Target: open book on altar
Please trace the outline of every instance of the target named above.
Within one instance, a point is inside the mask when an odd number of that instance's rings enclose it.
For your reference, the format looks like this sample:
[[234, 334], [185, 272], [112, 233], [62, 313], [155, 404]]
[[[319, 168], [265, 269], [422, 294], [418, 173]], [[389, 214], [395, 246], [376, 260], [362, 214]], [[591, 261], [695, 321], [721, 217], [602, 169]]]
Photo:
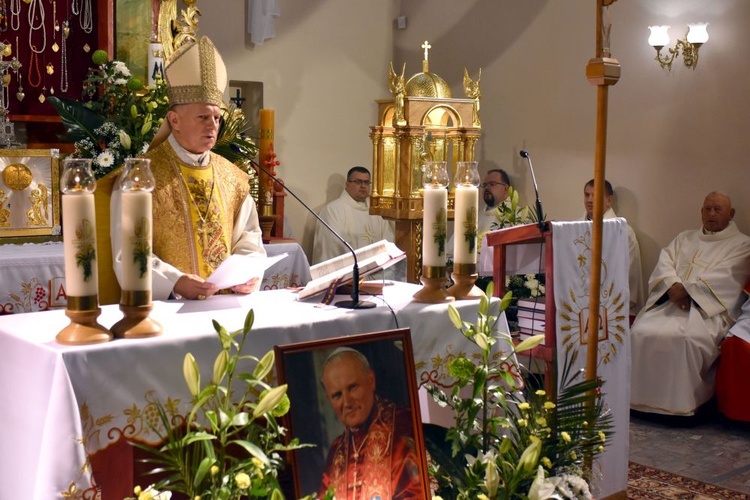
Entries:
[[[310, 268], [311, 279], [298, 295], [298, 299], [303, 299], [325, 291], [351, 282], [354, 258], [350, 252], [341, 255], [315, 265]], [[385, 240], [377, 242], [355, 250], [359, 269], [360, 278], [389, 267], [403, 260], [407, 255], [394, 244]]]

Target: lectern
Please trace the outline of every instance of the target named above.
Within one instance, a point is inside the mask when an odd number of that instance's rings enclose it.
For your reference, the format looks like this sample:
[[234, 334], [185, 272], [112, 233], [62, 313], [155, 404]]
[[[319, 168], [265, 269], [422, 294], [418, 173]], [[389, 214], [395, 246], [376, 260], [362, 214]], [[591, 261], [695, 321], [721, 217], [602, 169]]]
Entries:
[[[545, 342], [530, 351], [531, 357], [543, 360], [545, 364], [545, 385], [549, 394], [555, 395], [557, 378], [555, 358], [556, 340], [556, 314], [554, 293], [552, 226], [550, 222], [543, 222], [541, 225], [537, 223], [510, 227], [490, 232], [487, 236], [487, 244], [494, 250], [493, 263], [493, 277], [495, 284], [495, 295], [501, 297], [506, 293], [505, 286], [508, 261], [509, 247], [523, 245], [540, 245], [540, 264], [543, 264], [543, 271], [545, 275], [545, 294], [544, 299], [545, 309]], [[536, 272], [543, 272], [539, 268]]]

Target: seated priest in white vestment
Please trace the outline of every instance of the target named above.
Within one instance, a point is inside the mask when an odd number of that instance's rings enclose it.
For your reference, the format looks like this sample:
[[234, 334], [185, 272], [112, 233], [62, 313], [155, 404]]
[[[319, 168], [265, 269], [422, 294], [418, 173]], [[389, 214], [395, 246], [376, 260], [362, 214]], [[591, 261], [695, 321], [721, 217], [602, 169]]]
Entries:
[[646, 304], [637, 317], [631, 329], [632, 347], [631, 408], [638, 411], [685, 416], [694, 415], [697, 409], [711, 398], [714, 392], [714, 381], [720, 343], [740, 313], [743, 300], [742, 289], [750, 273], [750, 237], [740, 233], [732, 219], [735, 213], [729, 196], [713, 191], [705, 198], [701, 212], [703, 226], [699, 229], [682, 232], [661, 252], [657, 265], [649, 280], [649, 293]]
[[[394, 223], [376, 215], [369, 215], [369, 200], [371, 185], [370, 173], [365, 167], [355, 166], [348, 171], [345, 189], [341, 194], [339, 198], [328, 203], [318, 215], [347, 242], [354, 250], [382, 240], [393, 242], [395, 238]], [[348, 252], [347, 248], [331, 231], [318, 221], [315, 230], [312, 263], [316, 264]]]
[[[643, 277], [639, 244], [633, 228], [627, 223], [628, 236], [629, 268], [630, 317], [634, 318], [643, 306], [645, 300], [643, 284]], [[585, 214], [583, 220], [592, 221], [594, 202], [594, 180], [592, 179], [584, 186], [584, 198]], [[604, 210], [603, 219], [610, 219], [618, 217], [612, 207], [614, 192], [613, 188], [610, 182], [605, 180], [604, 204], [603, 205]]]
[[[219, 291], [215, 285], [204, 281], [231, 254], [265, 254], [256, 206], [249, 190], [249, 177], [232, 163], [211, 151], [217, 139], [227, 73], [220, 55], [210, 40], [204, 36], [197, 42], [181, 46], [171, 57], [165, 69], [168, 96], [171, 107], [147, 154], [156, 183], [153, 193], [153, 247], [151, 262], [153, 298], [161, 301], [169, 298], [204, 299]], [[111, 202], [111, 232], [115, 273], [122, 284], [122, 262], [124, 257], [122, 252], [120, 194], [116, 183]], [[246, 294], [257, 289], [261, 283], [257, 277], [232, 288], [232, 292]]]

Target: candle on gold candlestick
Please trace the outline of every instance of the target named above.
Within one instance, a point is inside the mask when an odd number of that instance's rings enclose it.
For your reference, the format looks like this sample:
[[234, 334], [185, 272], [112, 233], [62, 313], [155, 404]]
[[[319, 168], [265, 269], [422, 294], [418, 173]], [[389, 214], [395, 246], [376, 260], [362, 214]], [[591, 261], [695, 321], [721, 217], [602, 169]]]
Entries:
[[140, 291], [151, 290], [151, 268], [150, 263], [153, 221], [152, 220], [152, 197], [150, 192], [141, 190], [127, 191], [121, 192], [122, 211], [122, 252], [123, 258], [122, 267], [121, 286], [123, 290]]
[[[274, 125], [275, 113], [274, 109], [260, 109], [259, 118], [258, 163], [268, 170], [273, 175], [273, 164], [270, 171], [266, 162], [276, 160], [269, 157], [274, 154]], [[260, 193], [259, 200], [261, 205], [272, 205], [272, 197], [273, 191], [272, 186], [272, 182], [262, 170], [259, 174], [259, 185]]]
[[454, 263], [452, 277], [455, 283], [447, 292], [458, 299], [464, 299], [479, 298], [483, 292], [474, 285], [478, 277], [477, 270], [478, 195], [478, 189], [480, 178], [477, 168], [477, 162], [457, 162], [456, 173], [454, 180], [455, 193], [454, 220]]
[[447, 191], [444, 187], [438, 186], [436, 187], [426, 187], [423, 191], [423, 246], [422, 257], [424, 266], [441, 267], [446, 267], [447, 210]]
[[120, 177], [121, 205], [122, 268], [121, 289], [129, 291], [152, 291], [151, 267], [153, 218], [152, 213], [152, 192], [155, 186], [155, 180], [150, 169], [150, 159], [128, 158], [125, 162], [124, 170]]
[[71, 324], [57, 334], [56, 341], [66, 344], [84, 344], [106, 342], [112, 338], [111, 333], [95, 321], [101, 311], [98, 304], [98, 283], [94, 194], [96, 182], [91, 166], [92, 159], [77, 159], [63, 160], [63, 172], [61, 178], [63, 233], [63, 241], [67, 303], [66, 315], [71, 319]]
[[449, 181], [445, 161], [427, 161], [424, 167], [423, 189], [422, 193], [423, 201], [422, 275], [420, 279], [424, 287], [412, 296], [416, 302], [437, 303], [450, 301], [454, 299], [448, 296], [444, 288], [446, 269], [447, 211], [447, 201], [448, 197], [447, 188]]
[[124, 168], [119, 180], [120, 185], [122, 260], [122, 270], [120, 278], [121, 291], [120, 309], [125, 317], [112, 327], [113, 334], [119, 338], [139, 338], [159, 335], [163, 332], [161, 325], [148, 317], [152, 307], [152, 269], [151, 265], [153, 217], [152, 212], [152, 192], [155, 187], [155, 180], [150, 168], [150, 159], [136, 158], [127, 158], [125, 162]]
[[93, 192], [78, 190], [63, 194], [62, 199], [63, 233], [63, 240], [65, 267], [66, 295], [76, 297], [89, 297], [98, 295], [98, 276], [96, 262], [96, 242], [94, 197]]
[[463, 264], [476, 264], [477, 260], [477, 221], [478, 199], [478, 188], [475, 186], [456, 185], [454, 195], [454, 263]]

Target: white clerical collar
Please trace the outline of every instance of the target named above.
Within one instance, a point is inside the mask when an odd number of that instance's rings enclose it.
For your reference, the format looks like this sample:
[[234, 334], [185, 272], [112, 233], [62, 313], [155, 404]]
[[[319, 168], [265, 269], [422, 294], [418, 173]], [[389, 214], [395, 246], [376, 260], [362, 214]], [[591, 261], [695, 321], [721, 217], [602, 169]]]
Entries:
[[348, 201], [349, 204], [354, 208], [361, 211], [369, 211], [369, 197], [362, 201], [358, 201], [353, 198], [345, 189], [342, 193], [341, 197]]
[[171, 133], [168, 139], [170, 144], [180, 159], [181, 160], [188, 165], [193, 166], [199, 166], [203, 167], [208, 166], [210, 158], [210, 152], [206, 152], [199, 154], [192, 153], [188, 151], [180, 145]]
[[702, 227], [701, 230], [701, 236], [707, 241], [717, 241], [727, 239], [732, 237], [740, 233], [734, 221], [730, 221], [726, 228], [720, 231], [713, 232], [709, 231]]

